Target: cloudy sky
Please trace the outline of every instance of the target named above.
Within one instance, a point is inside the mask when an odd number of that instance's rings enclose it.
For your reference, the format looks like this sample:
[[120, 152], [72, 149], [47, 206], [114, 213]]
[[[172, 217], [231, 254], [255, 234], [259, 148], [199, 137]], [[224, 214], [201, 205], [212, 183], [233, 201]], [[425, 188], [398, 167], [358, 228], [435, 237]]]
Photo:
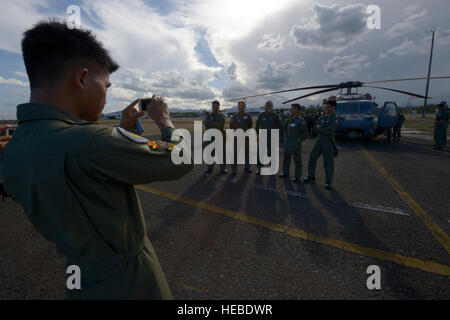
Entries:
[[[0, 18], [0, 114], [14, 114], [16, 105], [28, 101], [29, 96], [28, 81], [20, 52], [21, 33], [39, 20], [48, 17], [67, 17], [67, 9], [71, 4], [81, 7], [81, 27], [93, 30], [121, 67], [111, 78], [113, 85], [109, 91], [105, 112], [120, 110], [135, 98], [155, 94], [166, 97], [170, 107], [186, 109], [209, 108], [212, 100], [219, 99], [224, 107], [236, 105], [228, 99], [244, 95], [311, 85], [330, 84], [354, 80], [367, 81], [426, 76], [432, 35], [426, 32], [437, 27], [443, 27], [436, 34], [432, 71], [433, 76], [450, 75], [450, 24], [448, 16], [450, 5], [449, 0], [358, 0], [354, 1], [264, 0], [102, 0], [71, 1], [61, 0], [3, 0]], [[431, 80], [430, 94], [432, 103], [450, 99], [450, 80]], [[394, 100], [401, 104], [406, 104], [411, 97], [372, 89], [372, 93], [379, 103], [388, 100]], [[371, 15], [366, 12], [369, 4], [380, 7], [381, 29], [368, 29], [367, 21]], [[425, 80], [403, 83], [392, 83], [389, 87], [421, 93], [425, 92]], [[270, 96], [278, 107], [283, 100], [301, 95], [297, 92]], [[319, 95], [299, 101], [304, 105], [319, 103], [324, 96]], [[248, 106], [260, 107], [266, 98], [248, 99]], [[411, 104], [424, 103], [418, 99], [412, 99]]]

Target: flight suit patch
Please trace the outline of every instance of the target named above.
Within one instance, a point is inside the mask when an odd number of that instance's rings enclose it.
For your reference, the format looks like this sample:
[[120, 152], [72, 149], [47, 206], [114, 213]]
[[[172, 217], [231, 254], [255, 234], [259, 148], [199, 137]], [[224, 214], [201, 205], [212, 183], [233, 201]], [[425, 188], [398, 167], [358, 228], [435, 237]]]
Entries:
[[145, 144], [143, 143], [148, 143], [149, 141], [148, 139], [141, 136], [135, 134], [120, 127], [117, 127], [117, 130], [125, 137], [130, 140], [135, 142], [136, 143]]
[[172, 143], [169, 143], [161, 140], [158, 140], [154, 141], [149, 141], [147, 144], [150, 148], [153, 151], [166, 150], [170, 151], [174, 148], [176, 144]]

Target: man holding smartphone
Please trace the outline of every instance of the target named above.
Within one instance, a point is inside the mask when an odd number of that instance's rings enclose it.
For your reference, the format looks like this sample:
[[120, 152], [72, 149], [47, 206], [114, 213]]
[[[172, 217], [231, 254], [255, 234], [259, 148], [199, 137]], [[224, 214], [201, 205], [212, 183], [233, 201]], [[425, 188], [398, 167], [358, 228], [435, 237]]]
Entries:
[[[97, 123], [105, 104], [107, 90], [110, 85], [109, 75], [118, 69], [118, 65], [110, 58], [109, 54], [88, 30], [69, 29], [65, 23], [50, 20], [41, 22], [25, 32], [22, 42], [22, 51], [31, 89], [30, 103], [17, 106], [18, 128], [2, 156], [1, 176], [7, 193], [22, 205], [29, 219], [43, 236], [56, 244], [57, 250], [67, 255], [67, 265], [77, 265], [81, 271], [81, 289], [67, 290], [67, 297], [73, 299], [172, 299], [171, 293], [155, 252], [148, 238], [145, 221], [138, 195], [133, 185], [180, 178], [192, 169], [192, 165], [176, 165], [172, 163], [169, 148], [151, 148], [148, 140], [129, 132], [138, 118], [145, 113], [136, 111], [137, 100], [124, 109], [119, 127], [110, 128]], [[149, 114], [161, 131], [162, 140], [169, 141], [174, 127], [170, 119], [168, 107], [161, 98], [154, 97], [148, 107]]]

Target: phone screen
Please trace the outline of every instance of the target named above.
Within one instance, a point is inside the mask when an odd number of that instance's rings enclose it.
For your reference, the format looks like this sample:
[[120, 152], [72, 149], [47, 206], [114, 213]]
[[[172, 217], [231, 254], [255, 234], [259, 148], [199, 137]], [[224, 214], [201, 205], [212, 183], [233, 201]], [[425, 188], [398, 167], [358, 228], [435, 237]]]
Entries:
[[143, 111], [147, 111], [147, 106], [151, 101], [152, 99], [150, 98], [146, 98], [148, 99], [141, 99], [140, 102], [140, 110]]

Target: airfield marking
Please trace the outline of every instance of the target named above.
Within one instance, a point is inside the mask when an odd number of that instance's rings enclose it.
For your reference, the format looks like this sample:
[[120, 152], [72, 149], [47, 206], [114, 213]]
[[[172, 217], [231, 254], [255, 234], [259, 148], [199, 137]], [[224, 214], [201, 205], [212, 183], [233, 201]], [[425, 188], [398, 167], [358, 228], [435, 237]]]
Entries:
[[379, 211], [387, 213], [398, 214], [396, 215], [410, 216], [410, 214], [405, 212], [401, 209], [389, 207], [387, 207], [379, 205], [373, 205], [361, 203], [353, 203], [348, 205], [358, 208], [370, 210]]
[[450, 266], [441, 264], [431, 261], [426, 261], [415, 258], [381, 250], [367, 247], [339, 240], [324, 237], [320, 235], [309, 233], [299, 229], [293, 228], [287, 226], [246, 215], [242, 213], [212, 205], [204, 202], [198, 201], [182, 196], [152, 188], [148, 186], [140, 185], [136, 185], [137, 189], [180, 202], [202, 209], [223, 215], [238, 220], [279, 232], [284, 233], [297, 238], [326, 245], [343, 250], [368, 257], [391, 262], [408, 267], [440, 275], [450, 276]]
[[[410, 214], [405, 212], [401, 209], [379, 205], [368, 204], [359, 202], [353, 203], [346, 203], [346, 205], [357, 208], [362, 209], [376, 211], [384, 212], [385, 213], [389, 213], [406, 216], [410, 216]], [[285, 194], [302, 198], [307, 199], [309, 198], [307, 193], [304, 193], [293, 190], [290, 190], [282, 192], [278, 191], [275, 187], [271, 186], [267, 186], [256, 184], [254, 184], [253, 187], [259, 189], [267, 191], [271, 191], [280, 194]], [[234, 183], [234, 181], [227, 178], [221, 178], [222, 181]], [[341, 204], [340, 202], [335, 204]]]
[[434, 236], [444, 247], [450, 255], [450, 238], [431, 218], [424, 209], [422, 209], [418, 203], [402, 188], [396, 180], [391, 177], [388, 173], [373, 157], [363, 146], [359, 144], [360, 147], [363, 152], [364, 153], [393, 188], [408, 205], [420, 218], [427, 228], [431, 231]]

